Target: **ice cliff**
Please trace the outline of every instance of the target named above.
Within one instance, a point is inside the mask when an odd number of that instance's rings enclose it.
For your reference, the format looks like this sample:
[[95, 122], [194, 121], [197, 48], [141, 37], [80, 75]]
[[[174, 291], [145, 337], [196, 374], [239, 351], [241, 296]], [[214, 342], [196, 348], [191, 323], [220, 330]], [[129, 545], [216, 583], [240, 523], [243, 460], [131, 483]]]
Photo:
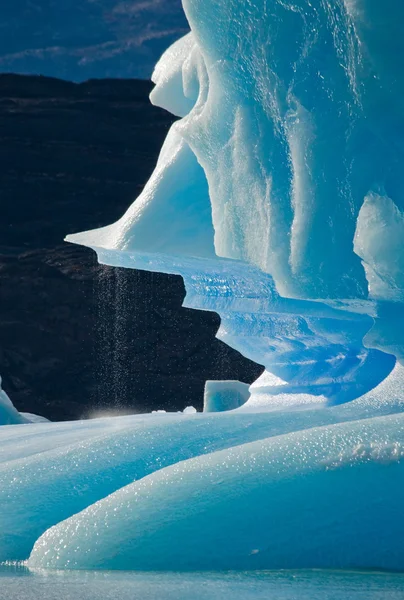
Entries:
[[[404, 226], [403, 175], [404, 133], [403, 6], [401, 0], [221, 0], [183, 0], [192, 32], [169, 49], [155, 69], [152, 101], [181, 117], [170, 129], [155, 171], [143, 192], [118, 222], [103, 229], [68, 236], [69, 241], [93, 247], [104, 264], [181, 274], [187, 287], [186, 306], [220, 313], [219, 338], [267, 368], [247, 393], [233, 382], [207, 388], [206, 401], [217, 412], [225, 404], [238, 410], [190, 415], [148, 415], [67, 425], [33, 425], [2, 430], [6, 458], [0, 466], [0, 494], [14, 501], [0, 531], [0, 560], [28, 558], [32, 567], [140, 569], [230, 569], [323, 567], [404, 569], [404, 461]], [[24, 498], [31, 517], [28, 525], [19, 507]], [[32, 431], [24, 451], [15, 444]]]

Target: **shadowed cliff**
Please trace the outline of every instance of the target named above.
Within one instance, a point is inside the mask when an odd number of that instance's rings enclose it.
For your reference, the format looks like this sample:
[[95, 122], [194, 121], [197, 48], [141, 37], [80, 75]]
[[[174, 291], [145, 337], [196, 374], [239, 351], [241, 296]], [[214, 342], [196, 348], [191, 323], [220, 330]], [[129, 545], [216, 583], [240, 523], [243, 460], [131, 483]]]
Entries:
[[0, 222], [0, 369], [4, 387], [19, 410], [38, 413], [55, 420], [77, 418], [103, 409], [146, 411], [157, 409], [180, 410], [190, 404], [201, 407], [205, 379], [238, 379], [251, 383], [263, 370], [214, 338], [219, 323], [218, 315], [181, 308], [185, 288], [180, 277], [99, 266], [92, 251], [62, 242], [65, 234], [103, 226], [117, 219], [139, 193], [152, 171], [165, 136], [173, 120], [169, 114], [152, 106], [148, 99], [151, 88], [150, 82], [135, 80], [97, 80], [76, 84], [50, 78], [0, 75], [0, 196], [2, 215]]

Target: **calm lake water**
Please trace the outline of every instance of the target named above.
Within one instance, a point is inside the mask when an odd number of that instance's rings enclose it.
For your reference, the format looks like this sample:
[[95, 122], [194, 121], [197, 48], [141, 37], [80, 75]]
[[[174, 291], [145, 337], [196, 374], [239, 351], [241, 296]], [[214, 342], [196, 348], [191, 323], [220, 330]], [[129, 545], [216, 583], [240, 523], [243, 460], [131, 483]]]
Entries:
[[128, 572], [35, 571], [20, 567], [0, 567], [0, 600], [253, 600], [404, 600], [404, 574], [315, 571], [299, 571], [232, 573], [150, 573]]

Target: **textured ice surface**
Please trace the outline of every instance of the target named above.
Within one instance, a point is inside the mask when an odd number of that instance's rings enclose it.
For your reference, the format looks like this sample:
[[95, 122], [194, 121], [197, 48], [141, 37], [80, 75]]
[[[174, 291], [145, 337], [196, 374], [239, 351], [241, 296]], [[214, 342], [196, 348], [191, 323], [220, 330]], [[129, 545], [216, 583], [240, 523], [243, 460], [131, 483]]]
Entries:
[[28, 565], [55, 568], [190, 570], [329, 567], [340, 568], [365, 568], [371, 565], [388, 569], [401, 569], [404, 565], [404, 520], [402, 516], [404, 500], [404, 414], [311, 429], [241, 445], [182, 462], [160, 470], [126, 487], [45, 533], [34, 546]]
[[[181, 117], [170, 130], [154, 173], [142, 193], [118, 222], [99, 230], [75, 234], [67, 239], [95, 248], [101, 262], [122, 267], [181, 274], [186, 286], [185, 306], [218, 312], [222, 318], [218, 337], [265, 367], [265, 373], [251, 386], [248, 401], [230, 412], [143, 415], [70, 424], [38, 424], [0, 428], [0, 507], [0, 560], [27, 559], [30, 567], [129, 569], [248, 569], [308, 567], [404, 569], [404, 392], [403, 165], [404, 153], [403, 0], [270, 0], [183, 0], [192, 31], [169, 50], [155, 69], [152, 100]], [[215, 410], [221, 404], [210, 394]]]
[[[270, 487], [280, 456], [289, 448], [296, 448], [284, 456], [282, 470], [294, 480], [301, 495], [308, 476], [327, 481], [329, 505], [324, 519], [339, 520], [341, 480], [334, 483], [332, 472], [335, 468], [349, 475], [351, 468], [364, 464], [373, 469], [374, 489], [357, 488], [357, 499], [352, 508], [357, 516], [357, 535], [365, 546], [371, 542], [373, 528], [367, 529], [372, 508], [369, 493], [380, 500], [384, 519], [393, 514], [402, 488], [399, 469], [389, 481], [398, 488], [389, 495], [380, 496], [388, 482], [382, 483], [401, 463], [404, 440], [402, 429], [404, 370], [399, 364], [387, 379], [371, 392], [352, 402], [333, 407], [312, 403], [299, 408], [265, 410], [241, 408], [235, 411], [207, 414], [161, 413], [102, 419], [72, 423], [44, 423], [2, 427], [0, 431], [0, 506], [8, 509], [0, 511], [0, 561], [27, 559], [38, 538], [53, 526], [57, 526], [40, 539], [31, 557], [33, 564], [47, 566], [51, 564], [66, 565], [67, 555], [53, 552], [61, 544], [66, 554], [78, 547], [76, 554], [86, 558], [68, 563], [77, 568], [98, 565], [98, 552], [113, 556], [105, 546], [132, 540], [134, 545], [142, 542], [146, 530], [134, 526], [138, 511], [131, 498], [136, 496], [135, 482], [147, 491], [151, 506], [164, 508], [159, 494], [153, 501], [154, 481], [171, 481], [170, 489], [164, 507], [165, 518], [174, 517], [180, 499], [175, 490], [180, 488], [190, 494], [188, 507], [193, 515], [212, 511], [212, 517], [227, 493], [243, 495], [248, 492], [249, 471], [256, 460], [263, 492], [276, 501], [276, 489]], [[194, 561], [184, 537], [184, 555], [176, 542], [182, 539], [180, 530], [172, 532], [172, 558], [163, 566], [159, 557], [161, 568], [179, 568], [187, 560]], [[132, 519], [122, 518], [114, 493], [122, 493], [133, 508]], [[286, 526], [283, 535], [293, 536], [294, 521], [289, 521], [290, 504], [279, 501], [286, 511], [278, 516]], [[323, 544], [323, 530], [316, 527], [317, 514], [313, 507], [312, 520], [306, 523], [311, 537]], [[155, 568], [154, 552], [143, 557], [136, 556], [131, 568]], [[195, 476], [195, 465], [200, 465], [202, 488], [186, 487], [188, 468]], [[269, 536], [266, 524], [267, 515], [258, 503], [253, 512], [262, 515], [260, 534]], [[206, 535], [205, 525], [201, 521], [201, 528], [194, 530], [194, 544], [201, 546]], [[109, 529], [102, 524], [103, 509], [110, 504], [113, 514]], [[212, 505], [202, 493], [211, 485], [219, 491]], [[355, 566], [340, 562], [340, 557], [330, 553], [328, 566]], [[221, 518], [216, 521], [215, 535], [227, 537], [228, 532], [221, 528]], [[380, 558], [383, 564], [397, 565], [397, 554], [392, 552], [389, 559]], [[229, 511], [237, 516], [240, 526], [246, 513], [240, 513], [235, 504]], [[314, 566], [325, 565], [316, 554], [307, 560]], [[122, 557], [122, 565], [128, 565], [133, 553], [129, 547], [128, 558]], [[385, 521], [386, 534], [398, 523]], [[80, 522], [80, 529], [70, 536], [75, 521]], [[97, 516], [91, 524], [84, 509]], [[332, 535], [333, 542], [338, 546], [339, 534]], [[221, 564], [231, 564], [224, 553]], [[300, 462], [305, 455], [308, 461], [305, 467]], [[233, 568], [242, 563], [236, 559]], [[244, 530], [239, 529], [240, 540]], [[334, 494], [338, 502], [331, 501]]]

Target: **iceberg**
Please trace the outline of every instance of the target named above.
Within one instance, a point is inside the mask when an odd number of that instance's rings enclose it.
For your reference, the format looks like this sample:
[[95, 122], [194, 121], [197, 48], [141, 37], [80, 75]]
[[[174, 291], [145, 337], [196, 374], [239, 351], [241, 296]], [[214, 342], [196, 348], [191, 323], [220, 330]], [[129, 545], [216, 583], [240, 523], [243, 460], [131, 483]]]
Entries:
[[253, 385], [251, 402], [273, 401], [279, 390], [319, 397], [330, 403], [341, 403], [360, 396], [383, 380], [403, 355], [404, 297], [403, 261], [404, 206], [402, 198], [403, 114], [399, 99], [403, 96], [404, 82], [398, 61], [402, 36], [397, 28], [404, 12], [399, 0], [392, 0], [387, 11], [374, 0], [328, 0], [288, 2], [256, 0], [248, 3], [183, 0], [192, 31], [166, 51], [155, 70], [151, 101], [180, 117], [169, 132], [155, 171], [143, 192], [117, 223], [94, 231], [70, 235], [67, 240], [95, 248], [100, 261], [112, 265], [182, 274], [187, 289], [186, 306], [219, 312], [222, 322], [218, 337], [267, 368], [261, 385]]
[[66, 240], [93, 248], [102, 264], [182, 275], [186, 289], [185, 306], [219, 313], [222, 322], [217, 337], [266, 368], [248, 390], [239, 382], [207, 382], [204, 413], [157, 413], [63, 424], [43, 423], [1, 428], [0, 504], [8, 509], [0, 513], [0, 561], [26, 560], [29, 568], [159, 570], [235, 570], [293, 568], [404, 569], [404, 391], [404, 212], [402, 163], [404, 158], [403, 4], [401, 0], [270, 0], [182, 0], [192, 32], [168, 49], [154, 70], [151, 100], [179, 117], [168, 134], [154, 172], [139, 198], [116, 223], [97, 230], [69, 235]]
[[6, 393], [1, 386], [1, 376], [0, 378], [0, 425], [20, 424], [28, 422], [26, 418], [16, 410], [10, 399]]
[[248, 400], [250, 396], [249, 385], [238, 381], [205, 381], [203, 412], [219, 412], [237, 409], [245, 404]]

